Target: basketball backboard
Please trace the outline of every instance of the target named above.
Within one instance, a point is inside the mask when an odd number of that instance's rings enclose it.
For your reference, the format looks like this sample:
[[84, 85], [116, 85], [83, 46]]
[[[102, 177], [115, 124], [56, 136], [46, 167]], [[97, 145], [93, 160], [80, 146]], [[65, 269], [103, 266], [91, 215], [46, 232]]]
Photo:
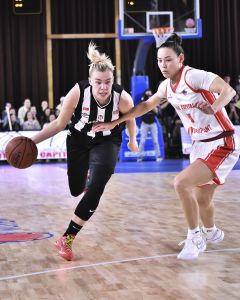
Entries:
[[184, 38], [202, 38], [202, 25], [200, 17], [199, 0], [119, 0], [119, 39], [134, 39], [149, 38], [153, 36], [151, 30], [152, 28], [161, 27], [173, 27], [175, 32]]

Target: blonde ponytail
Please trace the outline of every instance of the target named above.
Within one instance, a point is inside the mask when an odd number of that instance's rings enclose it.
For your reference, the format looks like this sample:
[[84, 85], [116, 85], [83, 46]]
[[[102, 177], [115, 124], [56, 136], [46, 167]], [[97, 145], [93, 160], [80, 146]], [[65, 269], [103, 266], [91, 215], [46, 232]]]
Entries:
[[113, 72], [114, 71], [114, 67], [111, 60], [105, 53], [101, 54], [97, 49], [96, 43], [90, 42], [87, 55], [91, 63], [90, 62], [89, 69], [89, 76], [91, 76], [92, 72], [95, 70], [102, 72], [109, 70]]

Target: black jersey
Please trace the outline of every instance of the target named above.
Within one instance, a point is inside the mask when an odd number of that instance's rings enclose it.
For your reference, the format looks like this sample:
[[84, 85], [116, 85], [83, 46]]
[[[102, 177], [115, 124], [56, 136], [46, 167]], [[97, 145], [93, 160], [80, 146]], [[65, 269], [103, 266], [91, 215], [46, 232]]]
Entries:
[[121, 133], [124, 128], [124, 124], [117, 126], [111, 130], [95, 133], [91, 131], [92, 127], [95, 122], [110, 122], [119, 118], [120, 114], [118, 106], [123, 88], [119, 85], [113, 84], [110, 98], [108, 103], [104, 106], [100, 106], [93, 96], [92, 92], [92, 88], [88, 81], [81, 81], [78, 83], [80, 90], [80, 98], [77, 106], [71, 120], [70, 131], [77, 131], [81, 133], [89, 136], [93, 138], [98, 137], [121, 137]]
[[144, 123], [148, 124], [152, 124], [156, 122], [155, 116], [156, 118], [156, 113], [152, 110], [148, 112], [141, 117], [141, 119]]

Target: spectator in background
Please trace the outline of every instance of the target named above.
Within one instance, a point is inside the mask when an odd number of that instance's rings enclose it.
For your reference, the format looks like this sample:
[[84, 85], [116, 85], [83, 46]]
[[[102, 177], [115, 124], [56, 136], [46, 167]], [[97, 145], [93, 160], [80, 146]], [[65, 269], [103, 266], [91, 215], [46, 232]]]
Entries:
[[234, 125], [239, 125], [240, 123], [240, 109], [237, 105], [238, 99], [238, 95], [237, 93], [231, 101], [230, 101], [226, 107], [226, 110], [230, 119]]
[[240, 95], [238, 94], [236, 94], [236, 106], [239, 110], [240, 108]]
[[174, 118], [174, 125], [172, 131], [172, 140], [173, 144], [177, 144], [181, 143], [181, 127], [183, 127], [183, 124], [181, 120], [177, 114], [176, 114]]
[[164, 102], [166, 103], [160, 104], [161, 114], [161, 118], [162, 124], [164, 127], [168, 144], [171, 144], [172, 139], [173, 135], [173, 131], [175, 126], [175, 121], [178, 117], [176, 112], [172, 105], [169, 104], [169, 102]]
[[[140, 133], [141, 133], [139, 149], [138, 157], [137, 161], [141, 163], [143, 156], [144, 146], [147, 138], [148, 132], [150, 132], [152, 136], [153, 145], [155, 150], [156, 160], [156, 161], [160, 161], [161, 160], [160, 149], [158, 141], [158, 130], [156, 121], [156, 117], [158, 113], [158, 112], [157, 108], [154, 108], [154, 109], [148, 112], [144, 115], [141, 118], [141, 122]], [[153, 92], [149, 89], [145, 90], [145, 91], [141, 101], [145, 101], [151, 97]]]
[[39, 130], [41, 129], [40, 122], [39, 124], [38, 120], [34, 119], [33, 118], [32, 112], [30, 110], [26, 115], [25, 120], [22, 126], [23, 130]]
[[[15, 115], [16, 117], [17, 124], [18, 122], [20, 125], [20, 121], [19, 119], [16, 115], [16, 111], [15, 108], [11, 108], [9, 111], [9, 115], [12, 116], [10, 115]], [[6, 114], [3, 120], [3, 127], [6, 128], [7, 124], [9, 124], [9, 122], [7, 114]], [[3, 129], [5, 130], [7, 129]]]
[[223, 76], [223, 80], [230, 85], [231, 85], [231, 76], [228, 74], [227, 74]]
[[38, 120], [39, 122], [37, 115], [37, 110], [36, 106], [31, 106], [30, 110], [32, 114], [32, 116], [34, 120]]
[[47, 126], [56, 119], [56, 115], [53, 113], [52, 112], [49, 116], [49, 122], [43, 124], [43, 128]]
[[59, 111], [56, 107], [55, 112], [55, 116], [58, 117], [60, 113], [60, 109]]
[[12, 106], [13, 105], [9, 102], [6, 102], [5, 107], [5, 108], [2, 112], [2, 120], [4, 120], [4, 119], [7, 115], [7, 109], [10, 110]]
[[41, 127], [42, 127], [45, 121], [45, 115], [44, 113], [47, 108], [49, 108], [49, 105], [47, 100], [43, 100], [41, 103], [41, 107], [38, 112], [38, 119], [41, 125]]
[[240, 95], [240, 75], [238, 75], [237, 80], [235, 87], [235, 89], [238, 95]]
[[45, 123], [49, 123], [49, 117], [51, 113], [51, 110], [48, 106], [44, 111], [44, 112], [41, 119], [41, 127], [43, 127]]
[[12, 131], [18, 131], [22, 129], [20, 123], [20, 122], [15, 113], [10, 113], [10, 119], [12, 127], [11, 125], [12, 128], [11, 128], [10, 128], [8, 120], [7, 121], [3, 126], [3, 130], [6, 131], [10, 131], [12, 129]]
[[[234, 125], [238, 125], [239, 123], [240, 116], [239, 109], [236, 105], [238, 98], [238, 94], [236, 94], [230, 102], [225, 107], [230, 119]], [[223, 78], [225, 82], [231, 85], [231, 76], [229, 75], [225, 75]], [[237, 88], [237, 87], [238, 86], [234, 87]], [[240, 83], [240, 80], [239, 81]]]
[[24, 119], [26, 115], [26, 113], [30, 110], [31, 104], [30, 98], [29, 100], [28, 98], [24, 100], [23, 106], [20, 107], [18, 111], [18, 117], [20, 121], [21, 126], [22, 125], [24, 121]]

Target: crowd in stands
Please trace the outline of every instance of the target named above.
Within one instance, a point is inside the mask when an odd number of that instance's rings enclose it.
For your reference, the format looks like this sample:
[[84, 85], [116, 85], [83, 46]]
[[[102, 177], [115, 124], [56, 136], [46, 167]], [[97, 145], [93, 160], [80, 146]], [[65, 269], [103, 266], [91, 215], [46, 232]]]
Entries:
[[224, 80], [234, 88], [236, 92], [236, 96], [232, 99], [226, 107], [226, 110], [229, 116], [229, 117], [234, 125], [240, 125], [240, 75], [238, 75], [235, 85], [232, 81], [232, 79], [230, 75], [225, 75], [223, 78]]
[[51, 122], [56, 119], [60, 112], [62, 104], [64, 97], [60, 97], [60, 102], [55, 109], [51, 109], [47, 100], [42, 100], [40, 109], [32, 104], [30, 99], [26, 98], [23, 103], [21, 107], [17, 109], [13, 107], [11, 102], [6, 102], [5, 107], [1, 112], [0, 121], [0, 131], [9, 131], [32, 130], [39, 130], [47, 125]]

